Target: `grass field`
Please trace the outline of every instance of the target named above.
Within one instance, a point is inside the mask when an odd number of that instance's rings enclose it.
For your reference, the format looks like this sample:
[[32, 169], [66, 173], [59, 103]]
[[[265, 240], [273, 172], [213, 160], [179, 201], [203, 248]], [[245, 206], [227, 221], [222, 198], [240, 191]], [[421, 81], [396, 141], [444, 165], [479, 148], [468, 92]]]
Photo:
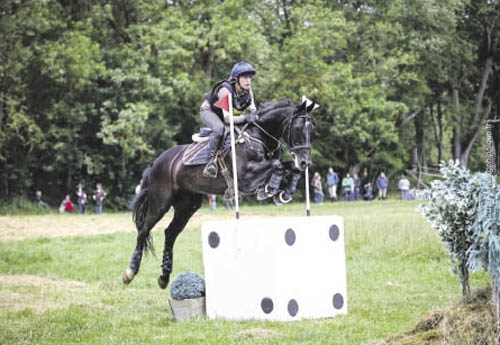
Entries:
[[[130, 286], [123, 286], [120, 276], [127, 265], [135, 243], [135, 230], [129, 213], [79, 216], [54, 214], [30, 216], [0, 216], [0, 344], [215, 344], [375, 344], [395, 333], [410, 331], [418, 320], [433, 310], [447, 307], [459, 300], [461, 289], [458, 278], [450, 273], [447, 254], [438, 237], [416, 210], [417, 202], [390, 201], [359, 203], [312, 204], [312, 215], [339, 215], [344, 217], [347, 261], [348, 314], [334, 318], [293, 322], [234, 321], [195, 319], [184, 322], [174, 322], [168, 302], [169, 291], [158, 289], [156, 281], [160, 270], [163, 230], [172, 214], [167, 214], [153, 232], [158, 256], [145, 256], [140, 273]], [[206, 205], [193, 218], [176, 242], [174, 253], [174, 276], [187, 269], [203, 275], [200, 231], [201, 224], [208, 220], [233, 219], [234, 214], [221, 208], [211, 213]], [[294, 204], [281, 207], [267, 206], [241, 206], [241, 217], [305, 216], [304, 205]], [[485, 273], [472, 274], [471, 284], [473, 289], [489, 285]]]

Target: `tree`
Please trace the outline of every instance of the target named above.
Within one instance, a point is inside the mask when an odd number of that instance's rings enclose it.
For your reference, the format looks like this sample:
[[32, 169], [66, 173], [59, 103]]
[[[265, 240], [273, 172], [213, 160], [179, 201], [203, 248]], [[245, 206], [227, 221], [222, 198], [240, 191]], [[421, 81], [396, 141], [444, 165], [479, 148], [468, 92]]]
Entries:
[[429, 201], [422, 206], [422, 213], [426, 219], [430, 222], [432, 227], [436, 229], [442, 240], [446, 245], [449, 252], [455, 273], [458, 273], [462, 286], [462, 295], [470, 295], [469, 270], [468, 268], [469, 252], [474, 242], [474, 232], [473, 228], [477, 212], [477, 199], [481, 185], [478, 179], [473, 177], [469, 170], [462, 169], [458, 162], [451, 161], [446, 164], [442, 164], [440, 170], [444, 180], [436, 180], [432, 182]]

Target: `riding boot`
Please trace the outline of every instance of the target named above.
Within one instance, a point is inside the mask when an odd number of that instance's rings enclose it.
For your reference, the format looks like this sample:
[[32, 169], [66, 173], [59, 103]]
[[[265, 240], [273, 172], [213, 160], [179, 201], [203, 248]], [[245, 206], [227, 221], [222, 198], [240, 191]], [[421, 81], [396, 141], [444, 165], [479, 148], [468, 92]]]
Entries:
[[216, 155], [220, 139], [220, 136], [214, 133], [211, 133], [209, 138], [208, 151], [209, 162], [208, 162], [203, 171], [204, 175], [209, 177], [216, 178], [218, 170], [216, 160]]
[[280, 192], [274, 196], [273, 200], [276, 205], [282, 205], [288, 203], [292, 200], [292, 196], [296, 190], [297, 185], [301, 175], [296, 173], [292, 173], [289, 177], [289, 179], [287, 185], [284, 190]]

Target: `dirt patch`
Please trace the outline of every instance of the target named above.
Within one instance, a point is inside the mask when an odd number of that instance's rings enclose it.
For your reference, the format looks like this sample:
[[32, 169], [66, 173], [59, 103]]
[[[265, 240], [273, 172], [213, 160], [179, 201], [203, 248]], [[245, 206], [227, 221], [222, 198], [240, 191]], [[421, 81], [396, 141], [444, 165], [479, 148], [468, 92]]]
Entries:
[[9, 216], [0, 216], [0, 242], [6, 242], [44, 237], [77, 236], [94, 235], [130, 231], [136, 231], [130, 215], [123, 214], [98, 216], [90, 215], [86, 216], [72, 215], [60, 215]]
[[[94, 215], [62, 214], [33, 215], [25, 216], [0, 216], [0, 242], [5, 242], [46, 237], [75, 236], [87, 236], [125, 232], [136, 232], [131, 213], [118, 213], [114, 214], [104, 214], [100, 216]], [[206, 214], [199, 212], [192, 217], [188, 223], [188, 227], [200, 227], [203, 222], [209, 220], [223, 220], [234, 219], [232, 212], [222, 212], [214, 214]], [[169, 211], [155, 227], [153, 231], [160, 229], [161, 232], [167, 227], [173, 216], [173, 212]]]
[[64, 308], [75, 304], [75, 296], [80, 296], [76, 301], [76, 305], [96, 305], [96, 298], [92, 297], [94, 289], [86, 284], [82, 282], [70, 280], [56, 280], [38, 276], [30, 275], [0, 275], [0, 310], [5, 311], [17, 311], [29, 309], [35, 313], [40, 314], [50, 309]]

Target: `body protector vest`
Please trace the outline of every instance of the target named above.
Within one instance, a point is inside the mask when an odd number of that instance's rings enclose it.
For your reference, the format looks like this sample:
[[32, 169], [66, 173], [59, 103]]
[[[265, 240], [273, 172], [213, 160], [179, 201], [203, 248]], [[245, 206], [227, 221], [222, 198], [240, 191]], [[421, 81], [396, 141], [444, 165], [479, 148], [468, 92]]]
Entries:
[[210, 93], [205, 93], [204, 97], [210, 104], [211, 110], [219, 116], [223, 121], [223, 115], [222, 111], [223, 110], [213, 105], [219, 100], [218, 93], [222, 87], [224, 87], [231, 91], [232, 97], [232, 102], [234, 114], [238, 114], [244, 111], [252, 102], [252, 98], [249, 90], [245, 90], [239, 95], [237, 94], [236, 89], [236, 81], [221, 80], [214, 85]]

